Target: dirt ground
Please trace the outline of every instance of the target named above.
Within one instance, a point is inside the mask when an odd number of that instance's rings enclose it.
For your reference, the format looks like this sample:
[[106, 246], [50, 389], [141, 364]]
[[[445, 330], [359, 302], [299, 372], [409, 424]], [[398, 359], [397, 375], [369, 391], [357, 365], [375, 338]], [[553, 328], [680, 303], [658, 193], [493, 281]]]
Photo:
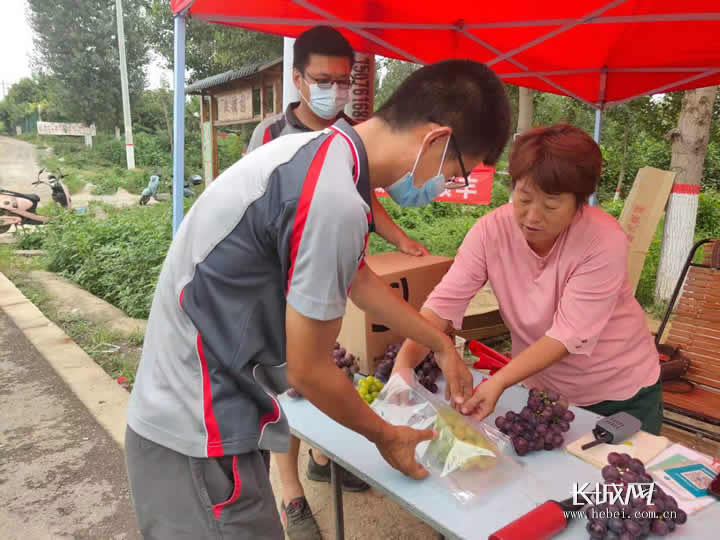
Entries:
[[0, 310], [0, 405], [3, 414], [0, 429], [0, 538], [10, 540], [72, 538], [93, 539], [140, 539], [130, 500], [123, 451], [95, 419], [4, 312]]

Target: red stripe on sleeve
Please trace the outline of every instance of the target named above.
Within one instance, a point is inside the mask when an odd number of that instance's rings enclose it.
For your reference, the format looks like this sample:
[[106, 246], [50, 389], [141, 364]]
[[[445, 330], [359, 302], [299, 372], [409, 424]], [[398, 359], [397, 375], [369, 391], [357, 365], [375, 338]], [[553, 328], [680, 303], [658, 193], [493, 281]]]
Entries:
[[271, 134], [269, 126], [265, 129], [265, 131], [263, 137], [263, 144], [267, 144], [266, 143], [271, 141], [272, 139], [272, 134]]
[[329, 146], [336, 134], [332, 134], [323, 142], [313, 158], [306, 175], [302, 191], [299, 199], [290, 240], [290, 264], [286, 289], [286, 296], [289, 292], [297, 255], [309, 212], [312, 200], [320, 173], [324, 163]]

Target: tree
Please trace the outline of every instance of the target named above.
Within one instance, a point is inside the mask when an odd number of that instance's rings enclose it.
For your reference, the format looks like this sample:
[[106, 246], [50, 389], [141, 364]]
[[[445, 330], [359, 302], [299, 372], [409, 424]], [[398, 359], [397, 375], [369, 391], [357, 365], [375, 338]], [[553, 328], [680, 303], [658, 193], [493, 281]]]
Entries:
[[[249, 31], [240, 28], [213, 24], [188, 18], [186, 32], [186, 67], [190, 71], [189, 82], [198, 80], [250, 64], [272, 60], [283, 55], [283, 42], [280, 36]], [[166, 67], [172, 69], [174, 60], [174, 29], [169, 0], [150, 0], [150, 21], [152, 25], [152, 31], [149, 38], [151, 46], [163, 59]]]
[[6, 97], [0, 104], [0, 120], [9, 134], [14, 135], [16, 126], [22, 126], [25, 118], [33, 113], [42, 114], [42, 119], [48, 121], [67, 121], [57, 97], [59, 83], [53, 76], [36, 75], [35, 76], [22, 79], [16, 83], [10, 88]]
[[376, 83], [374, 103], [375, 110], [377, 110], [394, 92], [405, 79], [421, 66], [416, 64], [395, 59], [376, 57]]
[[531, 89], [523, 87], [519, 87], [519, 96], [518, 115], [516, 133], [520, 133], [529, 129], [532, 128], [534, 113], [534, 101], [535, 91]]
[[676, 128], [668, 133], [672, 148], [671, 169], [677, 172], [673, 189], [668, 202], [664, 226], [663, 239], [655, 291], [656, 301], [665, 302], [669, 300], [682, 268], [693, 244], [701, 180], [710, 135], [714, 104], [717, 96], [717, 86], [686, 91], [682, 100], [682, 107]]
[[[100, 127], [110, 128], [122, 122], [122, 107], [119, 64], [116, 30], [116, 14], [113, 3], [106, 0], [28, 0], [29, 21], [34, 32], [35, 60], [36, 68], [54, 76], [59, 83], [57, 96], [62, 105], [63, 112], [76, 121], [95, 123]], [[125, 9], [126, 51], [130, 94], [133, 102], [146, 83], [144, 69], [148, 60], [148, 26], [146, 17], [149, 0], [123, 0]]]

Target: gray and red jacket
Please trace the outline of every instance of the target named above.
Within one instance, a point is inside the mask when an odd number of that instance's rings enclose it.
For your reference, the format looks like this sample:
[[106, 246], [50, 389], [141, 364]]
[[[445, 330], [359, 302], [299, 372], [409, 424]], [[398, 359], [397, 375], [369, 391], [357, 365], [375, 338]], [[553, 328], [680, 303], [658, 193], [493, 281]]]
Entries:
[[282, 452], [288, 450], [288, 424], [275, 396], [286, 389], [285, 313], [286, 303], [305, 316], [321, 321], [343, 317], [350, 283], [364, 260], [371, 214], [368, 160], [362, 141], [347, 121], [341, 120], [324, 131], [287, 135], [262, 146], [223, 172], [205, 191], [185, 217], [169, 249], [157, 283], [140, 362], [127, 415], [128, 424], [137, 434], [185, 455], [203, 457], [240, 454], [259, 448]]
[[[299, 106], [300, 102], [295, 102], [289, 104], [284, 113], [278, 114], [264, 120], [257, 125], [253, 132], [247, 148], [248, 153], [269, 142], [283, 135], [313, 131], [313, 129], [302, 123], [295, 113], [295, 109]], [[342, 112], [337, 117], [336, 121], [343, 119], [352, 126], [355, 122]]]

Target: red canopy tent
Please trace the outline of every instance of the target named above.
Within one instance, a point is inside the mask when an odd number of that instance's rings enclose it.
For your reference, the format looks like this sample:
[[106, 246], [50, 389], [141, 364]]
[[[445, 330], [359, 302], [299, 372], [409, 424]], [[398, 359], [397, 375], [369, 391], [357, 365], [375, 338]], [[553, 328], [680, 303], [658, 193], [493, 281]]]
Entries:
[[[720, 84], [720, 5], [717, 0], [596, 0], [539, 2], [532, 0], [508, 0], [491, 3], [463, 0], [436, 2], [409, 0], [381, 0], [350, 2], [337, 2], [333, 0], [266, 0], [262, 2], [219, 0], [169, 0], [176, 19], [176, 119], [182, 119], [184, 59], [184, 17], [188, 15], [206, 21], [292, 37], [317, 24], [329, 24], [341, 30], [356, 50], [421, 63], [428, 63], [449, 58], [470, 58], [487, 64], [504, 80], [513, 84], [568, 96], [600, 109], [644, 95]], [[177, 165], [183, 141], [181, 136], [175, 143]], [[182, 213], [182, 194], [179, 185], [177, 206]], [[182, 129], [183, 121], [175, 121], [176, 130]]]

